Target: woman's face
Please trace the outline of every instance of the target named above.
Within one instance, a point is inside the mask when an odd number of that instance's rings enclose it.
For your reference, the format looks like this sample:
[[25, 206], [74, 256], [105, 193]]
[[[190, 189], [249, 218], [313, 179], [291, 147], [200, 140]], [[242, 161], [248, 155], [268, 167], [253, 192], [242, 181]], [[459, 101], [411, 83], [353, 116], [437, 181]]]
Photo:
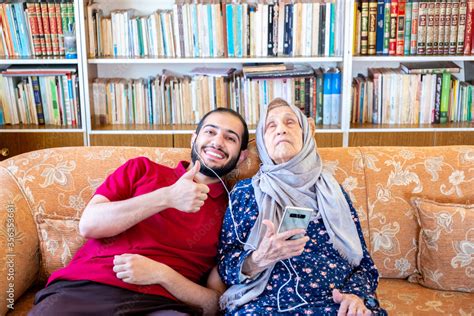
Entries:
[[286, 106], [281, 106], [271, 109], [267, 114], [266, 123], [264, 129], [264, 140], [265, 146], [270, 157], [277, 165], [288, 161], [301, 151], [303, 144], [303, 133], [297, 117], [290, 107]]

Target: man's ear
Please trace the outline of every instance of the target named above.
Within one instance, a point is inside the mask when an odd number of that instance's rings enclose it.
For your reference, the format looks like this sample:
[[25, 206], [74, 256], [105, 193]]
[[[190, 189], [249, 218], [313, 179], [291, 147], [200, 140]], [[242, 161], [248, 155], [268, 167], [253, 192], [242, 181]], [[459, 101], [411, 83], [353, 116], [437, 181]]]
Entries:
[[240, 153], [239, 160], [238, 158], [237, 166], [238, 166], [244, 161], [248, 158], [249, 152], [249, 151], [247, 148], [246, 150], [242, 150]]
[[197, 137], [197, 136], [196, 132], [193, 132], [190, 144], [191, 149], [193, 145]]

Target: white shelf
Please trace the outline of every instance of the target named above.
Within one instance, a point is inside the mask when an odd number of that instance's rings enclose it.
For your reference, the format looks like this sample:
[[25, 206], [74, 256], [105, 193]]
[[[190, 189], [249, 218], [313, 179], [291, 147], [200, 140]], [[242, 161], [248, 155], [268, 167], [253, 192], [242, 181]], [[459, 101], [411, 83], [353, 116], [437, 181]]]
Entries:
[[5, 133], [84, 133], [86, 130], [83, 128], [79, 129], [75, 128], [56, 128], [58, 129], [50, 128], [44, 128], [46, 129], [36, 128], [5, 128], [4, 126], [0, 126], [0, 134]]
[[468, 127], [460, 128], [452, 127], [440, 128], [436, 127], [430, 128], [425, 128], [422, 127], [418, 128], [350, 128], [349, 131], [351, 133], [375, 133], [406, 132], [463, 132], [467, 131], [474, 132], [474, 127], [470, 128]]
[[240, 64], [249, 63], [315, 63], [342, 62], [344, 57], [274, 57], [270, 58], [266, 57], [256, 57], [254, 58], [98, 58], [88, 59], [88, 64], [194, 64], [198, 65], [213, 64], [227, 64], [236, 63]]
[[49, 65], [56, 64], [78, 64], [78, 59], [54, 59], [34, 58], [9, 58], [5, 59], [0, 59], [0, 65], [18, 65], [39, 64], [45, 64]]
[[474, 61], [474, 56], [463, 56], [447, 55], [445, 56], [353, 56], [352, 59], [353, 62], [419, 62], [440, 61]]
[[[190, 135], [194, 132], [194, 128], [193, 130], [90, 130], [89, 133], [91, 135], [103, 135], [126, 134], [132, 134], [161, 135], [177, 134], [184, 135], [188, 134]], [[339, 128], [333, 129], [316, 129], [314, 134], [343, 133], [343, 130]], [[255, 134], [257, 130], [253, 129], [249, 129], [249, 134]]]

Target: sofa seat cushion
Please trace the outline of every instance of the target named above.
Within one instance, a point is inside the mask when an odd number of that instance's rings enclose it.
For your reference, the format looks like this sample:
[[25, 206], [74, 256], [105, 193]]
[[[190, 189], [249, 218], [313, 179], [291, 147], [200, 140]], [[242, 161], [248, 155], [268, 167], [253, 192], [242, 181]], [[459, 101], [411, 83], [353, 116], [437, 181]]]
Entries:
[[474, 309], [474, 294], [459, 292], [435, 290], [424, 287], [418, 284], [410, 283], [401, 279], [388, 279], [384, 278], [380, 280], [377, 293], [381, 306], [385, 308], [390, 315], [402, 315], [406, 316], [411, 315], [470, 315]]

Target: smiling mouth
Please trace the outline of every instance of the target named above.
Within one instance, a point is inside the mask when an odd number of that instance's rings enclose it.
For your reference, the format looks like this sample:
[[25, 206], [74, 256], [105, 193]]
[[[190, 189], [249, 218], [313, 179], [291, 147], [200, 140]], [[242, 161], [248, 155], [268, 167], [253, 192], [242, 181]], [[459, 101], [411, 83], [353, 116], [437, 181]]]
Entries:
[[208, 157], [214, 160], [215, 159], [221, 160], [226, 158], [227, 156], [226, 154], [220, 151], [210, 147], [211, 148], [204, 148], [203, 151], [206, 155]]

